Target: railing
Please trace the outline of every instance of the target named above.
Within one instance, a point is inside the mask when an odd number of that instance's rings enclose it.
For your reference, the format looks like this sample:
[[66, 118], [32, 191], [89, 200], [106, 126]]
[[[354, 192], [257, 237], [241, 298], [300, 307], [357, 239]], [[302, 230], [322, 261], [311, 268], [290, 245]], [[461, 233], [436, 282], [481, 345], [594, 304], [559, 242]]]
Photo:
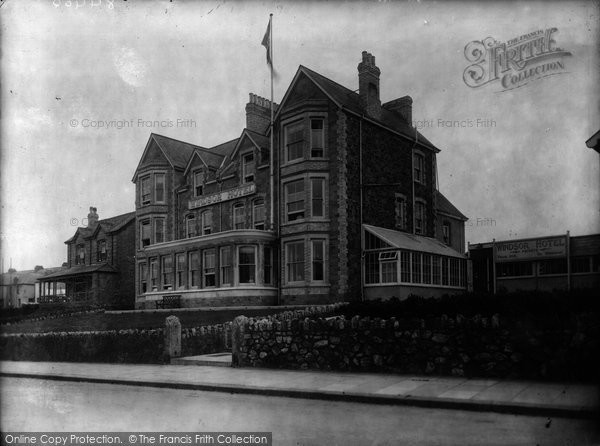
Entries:
[[53, 303], [62, 303], [81, 302], [85, 302], [90, 300], [91, 296], [89, 292], [77, 292], [75, 293], [71, 293], [68, 295], [64, 294], [48, 295], [39, 296], [38, 301], [40, 304]]

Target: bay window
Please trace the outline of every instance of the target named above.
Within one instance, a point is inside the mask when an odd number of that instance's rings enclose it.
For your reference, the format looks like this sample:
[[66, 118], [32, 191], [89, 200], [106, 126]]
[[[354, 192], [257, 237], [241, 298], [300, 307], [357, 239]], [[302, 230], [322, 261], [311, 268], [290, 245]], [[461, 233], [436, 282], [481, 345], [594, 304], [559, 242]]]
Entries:
[[238, 275], [240, 284], [244, 284], [255, 283], [256, 269], [256, 247], [252, 246], [240, 246], [238, 250]]
[[286, 273], [287, 283], [304, 281], [304, 241], [299, 241], [297, 242], [291, 242], [286, 244]]
[[305, 215], [304, 179], [299, 179], [286, 184], [285, 187], [285, 198], [287, 221], [290, 222], [299, 219], [303, 219]]

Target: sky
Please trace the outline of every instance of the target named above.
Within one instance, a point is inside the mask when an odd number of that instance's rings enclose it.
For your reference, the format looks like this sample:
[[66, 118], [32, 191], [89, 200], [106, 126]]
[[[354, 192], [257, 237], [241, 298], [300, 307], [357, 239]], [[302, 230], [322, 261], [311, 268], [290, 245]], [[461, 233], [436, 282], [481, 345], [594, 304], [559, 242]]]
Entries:
[[[569, 233], [580, 235], [600, 232], [600, 158], [584, 142], [600, 129], [599, 90], [599, 2], [445, 2], [407, 1], [295, 2], [80, 0], [4, 0], [0, 9], [0, 144], [1, 256], [5, 268], [32, 269], [35, 265], [60, 266], [66, 259], [66, 241], [85, 220], [90, 206], [97, 207], [101, 219], [133, 211], [135, 188], [131, 180], [151, 132], [209, 147], [238, 137], [245, 124], [245, 107], [250, 92], [269, 98], [270, 82], [262, 39], [272, 12], [275, 73], [274, 100], [280, 102], [300, 63], [355, 91], [358, 87], [357, 68], [363, 49], [373, 54], [381, 71], [381, 102], [409, 95], [413, 98], [413, 122], [442, 151], [437, 155], [439, 188], [467, 218], [466, 240], [473, 243]], [[554, 28], [555, 45], [572, 54], [561, 59], [564, 67], [560, 74], [544, 77], [504, 92], [499, 80], [473, 89], [463, 81], [463, 72], [471, 63], [465, 57], [465, 45], [491, 37], [503, 43], [532, 32]]]

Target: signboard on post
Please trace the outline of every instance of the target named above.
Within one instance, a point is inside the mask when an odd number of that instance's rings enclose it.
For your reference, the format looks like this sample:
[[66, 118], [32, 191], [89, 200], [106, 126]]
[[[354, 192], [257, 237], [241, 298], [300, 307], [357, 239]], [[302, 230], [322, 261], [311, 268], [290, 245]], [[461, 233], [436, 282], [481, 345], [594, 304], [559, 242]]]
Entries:
[[256, 192], [256, 185], [252, 183], [244, 186], [213, 194], [197, 198], [189, 201], [189, 209], [193, 209], [203, 207], [221, 202], [235, 199], [244, 196], [250, 195]]
[[534, 239], [500, 242], [496, 242], [494, 252], [496, 262], [501, 262], [527, 260], [550, 258], [562, 258], [567, 256], [567, 241], [566, 236], [551, 237]]

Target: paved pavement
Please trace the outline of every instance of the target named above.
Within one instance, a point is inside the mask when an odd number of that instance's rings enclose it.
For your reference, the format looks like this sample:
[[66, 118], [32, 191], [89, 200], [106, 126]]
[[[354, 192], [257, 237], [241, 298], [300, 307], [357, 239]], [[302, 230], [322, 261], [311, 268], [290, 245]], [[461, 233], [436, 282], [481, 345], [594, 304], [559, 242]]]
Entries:
[[0, 376], [28, 377], [68, 381], [91, 382], [237, 393], [382, 404], [401, 405], [533, 415], [556, 416], [576, 418], [596, 418], [600, 407], [599, 388], [593, 385], [483, 379], [468, 379], [452, 377], [433, 377], [381, 374], [321, 372], [260, 369], [245, 369], [211, 366], [147, 365], [1, 361], [0, 366]]

